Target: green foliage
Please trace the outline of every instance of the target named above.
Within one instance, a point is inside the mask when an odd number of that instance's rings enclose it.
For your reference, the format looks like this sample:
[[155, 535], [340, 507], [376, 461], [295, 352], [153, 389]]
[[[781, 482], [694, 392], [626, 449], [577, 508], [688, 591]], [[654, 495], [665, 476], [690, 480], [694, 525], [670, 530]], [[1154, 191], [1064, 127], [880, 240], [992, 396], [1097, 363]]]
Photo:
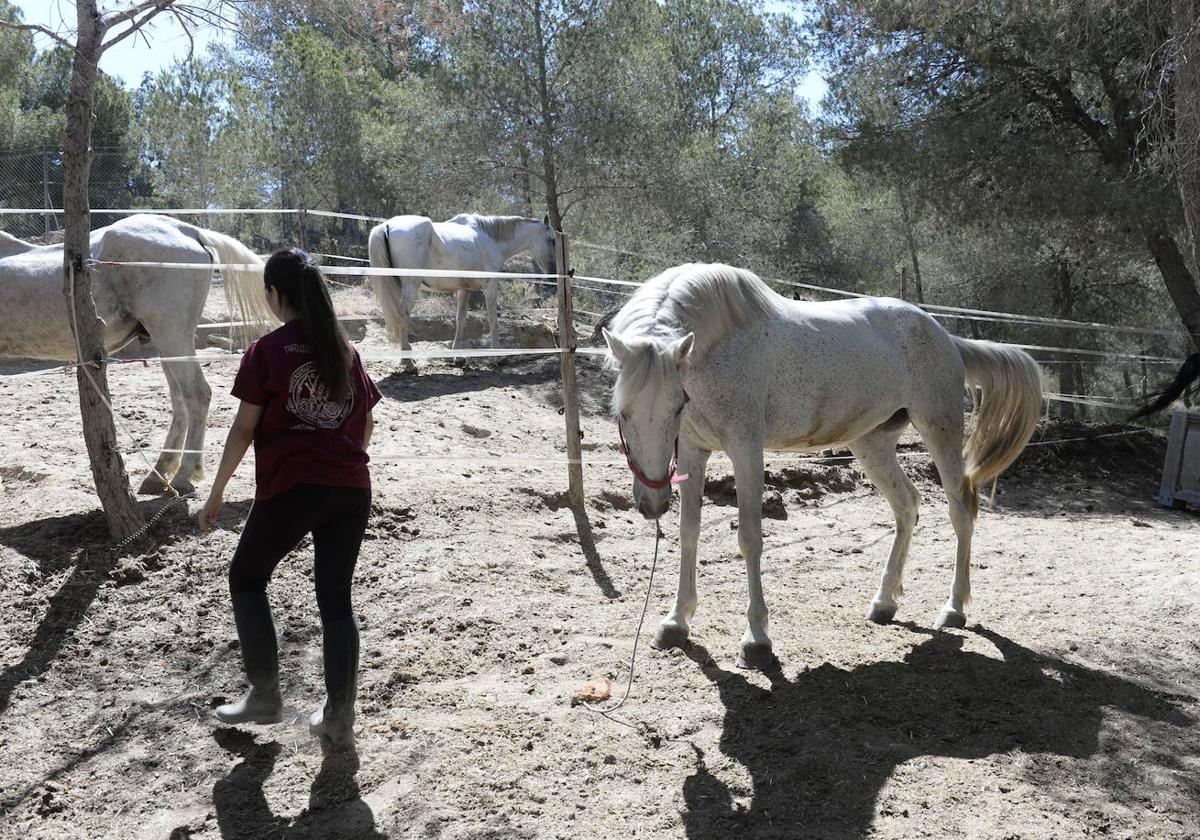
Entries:
[[[61, 206], [62, 180], [61, 148], [65, 123], [64, 111], [71, 72], [72, 54], [61, 47], [37, 53], [27, 32], [0, 28], [0, 129], [0, 202], [8, 206]], [[101, 76], [96, 90], [90, 201], [94, 207], [127, 206], [147, 191], [133, 119], [133, 100], [131, 94], [108, 76]], [[16, 219], [15, 232], [25, 234], [44, 231], [42, 219]], [[0, 5], [0, 18], [15, 20], [10, 7]]]
[[245, 85], [216, 59], [196, 59], [146, 77], [136, 93], [136, 120], [155, 198], [165, 207], [256, 206], [267, 198], [261, 190], [263, 169], [254, 152], [262, 137], [257, 125], [246, 117], [251, 104]]

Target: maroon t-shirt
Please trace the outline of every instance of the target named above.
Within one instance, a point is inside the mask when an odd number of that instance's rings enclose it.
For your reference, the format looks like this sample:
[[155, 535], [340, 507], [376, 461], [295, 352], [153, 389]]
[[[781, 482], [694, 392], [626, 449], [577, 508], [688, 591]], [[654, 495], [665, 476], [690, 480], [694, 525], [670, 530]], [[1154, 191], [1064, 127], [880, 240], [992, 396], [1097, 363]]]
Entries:
[[329, 399], [318, 377], [315, 362], [298, 319], [289, 322], [252, 343], [244, 355], [231, 392], [238, 399], [265, 407], [253, 437], [256, 455], [256, 501], [280, 494], [300, 482], [322, 485], [370, 487], [369, 458], [362, 445], [368, 411], [382, 398], [379, 390], [363, 368], [357, 351], [351, 348], [352, 359], [351, 382], [353, 394], [341, 403]]

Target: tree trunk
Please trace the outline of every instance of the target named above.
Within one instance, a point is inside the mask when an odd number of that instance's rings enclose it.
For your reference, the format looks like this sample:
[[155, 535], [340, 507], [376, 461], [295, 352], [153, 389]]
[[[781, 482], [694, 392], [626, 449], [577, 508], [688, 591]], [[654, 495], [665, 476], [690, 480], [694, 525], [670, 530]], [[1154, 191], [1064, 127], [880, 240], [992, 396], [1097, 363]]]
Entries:
[[[1190, 333], [1193, 346], [1200, 351], [1200, 292], [1172, 235], [1160, 227], [1146, 226], [1144, 232], [1148, 247], [1163, 278], [1165, 285], [1186, 330]], [[1193, 228], [1193, 239], [1200, 230], [1200, 213], [1195, 222], [1189, 221], [1189, 226]]]
[[[1200, 266], [1200, 30], [1200, 0], [1173, 0], [1173, 11], [1177, 53], [1176, 98], [1176, 160], [1177, 176], [1186, 222], [1192, 238], [1194, 264]], [[1192, 345], [1200, 351], [1200, 294], [1173, 241], [1169, 243], [1180, 265], [1173, 269], [1174, 281], [1163, 271], [1170, 293], [1191, 336]], [[1162, 271], [1162, 263], [1156, 253], [1155, 258]]]
[[[1071, 280], [1070, 266], [1065, 258], [1060, 257], [1056, 264], [1055, 309], [1056, 317], [1068, 319], [1072, 316], [1075, 296]], [[1069, 396], [1083, 393], [1079, 360], [1069, 355], [1063, 355], [1059, 365], [1059, 386], [1060, 392]], [[1074, 419], [1084, 413], [1083, 406], [1070, 402], [1064, 402], [1060, 404], [1060, 416], [1069, 419]]]
[[[89, 198], [90, 150], [95, 92], [104, 28], [94, 0], [77, 0], [78, 32], [67, 105], [64, 144], [64, 290], [68, 312], [72, 314], [81, 360], [104, 360], [103, 325], [98, 319], [91, 291], [91, 274], [86, 260], [90, 259], [90, 215]], [[83, 432], [97, 492], [113, 538], [119, 540], [130, 536], [141, 523], [131, 494], [111, 412], [106, 404], [110, 399], [104, 364], [78, 366], [77, 376]]]
[[562, 217], [558, 202], [559, 193], [555, 160], [554, 131], [554, 119], [548, 86], [547, 51], [542, 23], [542, 0], [534, 0], [533, 7], [534, 16], [538, 78], [538, 91], [541, 114], [539, 141], [541, 149], [544, 191], [550, 223], [555, 230], [562, 230]]
[[918, 251], [912, 219], [902, 190], [898, 192], [904, 234], [909, 251], [913, 272], [913, 286], [917, 303], [924, 304], [922, 278], [920, 268]]

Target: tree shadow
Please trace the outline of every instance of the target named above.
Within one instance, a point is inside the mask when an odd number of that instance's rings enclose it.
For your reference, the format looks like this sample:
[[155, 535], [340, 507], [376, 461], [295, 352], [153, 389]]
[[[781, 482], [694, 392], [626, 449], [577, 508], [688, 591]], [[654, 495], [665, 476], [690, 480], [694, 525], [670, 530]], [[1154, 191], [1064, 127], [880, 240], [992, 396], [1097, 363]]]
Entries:
[[[53, 575], [69, 567], [70, 574], [49, 600], [22, 660], [0, 671], [0, 715], [7, 710], [17, 685], [48, 670], [83, 618], [102, 586], [109, 582], [122, 557], [162, 542], [167, 535], [178, 533], [190, 523], [186, 506], [176, 504], [176, 510], [158, 520], [146, 536], [130, 544], [122, 554], [112, 547], [103, 513], [99, 510], [40, 519], [0, 530], [0, 543], [28, 558], [36, 567], [36, 576]], [[147, 520], [162, 509], [163, 500], [149, 500], [137, 503], [140, 514]], [[239, 503], [233, 503], [232, 509], [240, 509]]]
[[[213, 786], [213, 800], [219, 829], [224, 839], [273, 837], [288, 838], [352, 838], [364, 840], [383, 840], [387, 837], [376, 829], [374, 816], [368, 804], [362, 800], [356, 777], [361, 763], [355, 750], [327, 754], [311, 787], [308, 807], [294, 820], [272, 813], [262, 788], [273, 770], [282, 748], [278, 742], [258, 743], [252, 735], [236, 728], [217, 728], [213, 737], [222, 748], [243, 760]], [[189, 836], [187, 827], [179, 827], [171, 834], [172, 839]]]
[[899, 661], [876, 662], [845, 670], [827, 663], [787, 680], [777, 662], [768, 673], [771, 689], [755, 686], [741, 673], [722, 670], [701, 645], [690, 645], [686, 653], [718, 688], [726, 712], [719, 749], [747, 769], [754, 787], [749, 807], [739, 807], [730, 788], [707, 769], [703, 752], [697, 748], [697, 771], [684, 781], [686, 835], [693, 840], [756, 836], [813, 836], [857, 839], [869, 833], [878, 795], [898, 765], [917, 756], [977, 758], [1015, 750], [1082, 758], [1098, 753], [1105, 709], [1110, 707], [1173, 727], [1194, 727], [1195, 720], [1179, 708], [1195, 698], [1173, 698], [1121, 678], [1033, 652], [996, 633], [977, 627], [972, 631], [997, 646], [1003, 660], [961, 650], [964, 636], [907, 627], [930, 635]]
[[408, 403], [501, 387], [526, 387], [540, 385], [557, 378], [559, 374], [557, 359], [552, 366], [544, 360], [528, 361], [512, 361], [501, 357], [494, 359], [484, 359], [487, 367], [466, 367], [461, 373], [425, 372], [414, 374], [399, 372], [388, 375], [376, 383], [385, 397]]

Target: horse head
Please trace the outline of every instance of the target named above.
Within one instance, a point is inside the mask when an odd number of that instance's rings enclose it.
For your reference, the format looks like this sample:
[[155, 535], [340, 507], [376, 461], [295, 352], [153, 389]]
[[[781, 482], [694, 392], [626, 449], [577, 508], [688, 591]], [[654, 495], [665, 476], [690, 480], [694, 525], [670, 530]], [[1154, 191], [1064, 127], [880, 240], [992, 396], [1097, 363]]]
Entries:
[[670, 508], [672, 484], [687, 478], [675, 476], [682, 415], [688, 399], [683, 383], [695, 337], [691, 332], [681, 338], [665, 341], [642, 336], [626, 338], [604, 329], [603, 334], [609, 349], [610, 365], [618, 370], [612, 405], [627, 462], [634, 476], [633, 493], [636, 506], [646, 519], [657, 519]]
[[541, 221], [540, 227], [531, 238], [529, 247], [526, 249], [532, 260], [537, 273], [553, 275], [557, 273], [555, 240], [556, 232], [550, 223], [549, 215], [547, 213]]

